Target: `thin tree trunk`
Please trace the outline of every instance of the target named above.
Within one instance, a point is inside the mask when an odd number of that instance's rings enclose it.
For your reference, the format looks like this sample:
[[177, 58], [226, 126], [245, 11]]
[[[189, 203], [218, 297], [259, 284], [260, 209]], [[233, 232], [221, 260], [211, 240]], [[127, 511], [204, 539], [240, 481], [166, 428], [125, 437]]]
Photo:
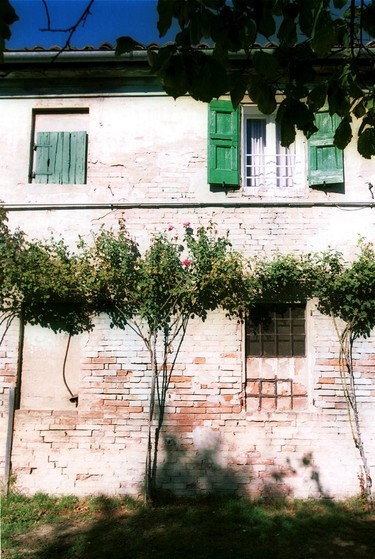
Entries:
[[372, 481], [371, 474], [366, 455], [363, 441], [358, 408], [357, 395], [354, 373], [353, 354], [352, 355], [354, 340], [356, 339], [348, 332], [348, 346], [346, 356], [346, 361], [349, 378], [350, 402], [353, 412], [355, 436], [354, 442], [359, 452], [362, 461], [363, 471], [363, 477], [360, 481], [361, 485], [361, 489], [370, 508], [373, 508], [372, 487]]
[[145, 487], [145, 498], [146, 502], [151, 502], [154, 488], [153, 487], [153, 438], [152, 434], [153, 428], [155, 409], [156, 395], [158, 375], [158, 367], [156, 346], [157, 340], [157, 334], [153, 333], [150, 337], [150, 341], [149, 346], [150, 362], [152, 370], [152, 378], [150, 392], [150, 402], [148, 424], [148, 439], [146, 455]]
[[373, 509], [372, 486], [372, 481], [371, 474], [366, 455], [363, 441], [358, 407], [356, 386], [354, 374], [353, 347], [356, 338], [352, 333], [349, 323], [340, 334], [334, 315], [332, 315], [339, 340], [340, 346], [340, 352], [339, 357], [341, 378], [345, 397], [347, 405], [348, 415], [354, 443], [359, 452], [362, 463], [363, 473], [360, 479], [360, 484], [361, 492], [369, 507]]
[[[146, 468], [146, 500], [150, 501], [154, 497], [157, 484], [157, 471], [160, 436], [164, 421], [165, 413], [166, 399], [171, 378], [180, 349], [185, 336], [189, 317], [182, 317], [177, 322], [176, 327], [171, 335], [169, 326], [164, 329], [163, 347], [162, 356], [162, 363], [159, 370], [157, 355], [157, 333], [152, 333], [152, 351], [150, 351], [150, 357], [152, 365], [153, 374], [151, 387], [148, 441]], [[173, 352], [173, 360], [169, 364], [169, 354], [172, 353], [171, 349], [171, 344], [180, 334], [180, 338], [176, 348]]]

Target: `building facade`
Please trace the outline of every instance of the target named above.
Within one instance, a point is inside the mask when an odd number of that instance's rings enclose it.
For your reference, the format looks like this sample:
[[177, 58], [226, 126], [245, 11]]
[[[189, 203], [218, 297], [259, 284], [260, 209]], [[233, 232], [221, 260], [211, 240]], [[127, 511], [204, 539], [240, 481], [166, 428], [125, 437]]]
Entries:
[[[3, 133], [0, 166], [0, 195], [12, 228], [20, 227], [31, 239], [60, 235], [73, 245], [80, 235], [87, 239], [102, 226], [115, 227], [121, 218], [142, 249], [148, 246], [151, 235], [190, 222], [193, 228], [213, 221], [245, 256], [312, 252], [331, 248], [342, 251], [349, 261], [355, 254], [359, 237], [374, 241], [375, 205], [369, 184], [375, 184], [374, 162], [359, 157], [354, 139], [342, 155], [332, 146], [332, 118], [325, 112], [318, 116], [320, 132], [308, 141], [301, 134], [288, 150], [281, 147], [275, 118], [262, 116], [246, 98], [236, 111], [226, 99], [206, 105], [185, 96], [176, 100], [166, 96], [150, 75], [143, 51], [118, 59], [111, 50], [66, 52], [59, 55], [44, 51], [6, 53], [0, 85], [0, 110]], [[340, 377], [337, 336], [331, 319], [319, 313], [313, 300], [304, 306], [275, 313], [271, 320], [293, 332], [286, 342], [279, 335], [254, 337], [245, 327], [218, 311], [210, 313], [206, 321], [191, 321], [171, 382], [159, 461], [158, 486], [179, 494], [232, 491], [256, 497], [278, 496], [340, 498], [360, 492], [361, 463], [353, 439]], [[147, 417], [151, 377], [145, 349], [131, 331], [110, 328], [107, 316], [97, 317], [94, 331], [71, 338], [65, 378], [78, 403], [64, 385], [62, 370], [68, 336], [26, 324], [20, 344], [20, 325], [14, 320], [0, 347], [0, 458], [4, 478], [23, 492], [85, 495], [94, 493], [140, 495], [143, 486], [147, 438]], [[375, 473], [375, 357], [373, 336], [359, 341], [354, 351], [362, 432], [370, 470]]]

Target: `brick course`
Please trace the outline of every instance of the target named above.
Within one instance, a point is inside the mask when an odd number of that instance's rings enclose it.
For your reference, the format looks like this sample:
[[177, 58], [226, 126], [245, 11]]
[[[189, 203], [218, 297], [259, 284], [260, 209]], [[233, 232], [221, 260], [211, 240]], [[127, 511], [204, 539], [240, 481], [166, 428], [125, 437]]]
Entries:
[[[352, 440], [342, 390], [337, 358], [318, 357], [327, 350], [317, 337], [309, 376], [316, 381], [309, 387], [298, 378], [270, 380], [247, 378], [239, 348], [243, 327], [216, 311], [210, 314], [205, 324], [195, 320], [191, 322], [177, 366], [178, 375], [172, 376], [161, 443], [159, 462], [159, 484], [164, 488], [183, 494], [212, 491], [234, 491], [254, 497], [281, 494], [304, 497], [323, 495], [341, 497], [358, 491], [357, 476], [360, 465]], [[121, 333], [123, 341], [122, 351], [114, 344], [116, 356], [108, 349], [99, 357], [90, 355], [93, 339], [81, 353], [82, 365], [78, 407], [70, 410], [16, 410], [12, 460], [12, 468], [18, 488], [27, 493], [42, 491], [60, 494], [73, 493], [80, 495], [95, 493], [139, 495], [141, 491], [147, 442], [147, 420], [150, 373], [145, 358], [141, 367], [134, 370], [126, 348], [134, 348], [139, 343], [128, 330]], [[375, 466], [374, 412], [369, 408], [363, 417], [365, 441], [371, 468]], [[359, 396], [360, 404], [372, 401], [375, 388], [371, 379], [358, 367]], [[222, 341], [228, 346], [233, 345], [225, 354], [231, 361], [231, 370], [222, 371]], [[330, 346], [334, 347], [334, 331], [329, 318], [324, 318], [326, 331], [331, 330]], [[101, 349], [98, 330], [91, 333], [100, 353]], [[114, 339], [119, 334], [116, 330], [106, 330], [106, 342], [114, 331]], [[122, 365], [108, 376], [107, 365], [111, 367], [117, 364]], [[211, 336], [212, 328], [219, 328], [222, 337]], [[358, 363], [371, 367], [362, 356]], [[216, 353], [216, 367], [210, 362]], [[99, 323], [103, 326], [107, 320], [102, 316]]]

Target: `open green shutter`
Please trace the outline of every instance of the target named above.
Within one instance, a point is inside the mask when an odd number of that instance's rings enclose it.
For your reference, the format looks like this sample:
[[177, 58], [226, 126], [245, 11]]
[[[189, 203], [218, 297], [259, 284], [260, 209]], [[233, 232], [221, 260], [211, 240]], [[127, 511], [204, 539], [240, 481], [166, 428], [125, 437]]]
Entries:
[[234, 109], [230, 101], [225, 101], [219, 100], [210, 102], [209, 109], [208, 134], [208, 183], [213, 184], [239, 186], [240, 182], [240, 166], [239, 147], [240, 117], [239, 108]]
[[69, 184], [82, 184], [86, 183], [86, 173], [87, 163], [86, 159], [87, 149], [87, 133], [83, 131], [70, 132], [70, 150], [69, 177]]
[[64, 184], [84, 184], [86, 181], [86, 166], [87, 134], [84, 130], [75, 132], [41, 132], [37, 133], [36, 152], [36, 159], [35, 178], [37, 183]]
[[41, 132], [37, 133], [35, 149], [36, 153], [35, 158], [35, 170], [34, 174], [37, 183], [47, 183], [50, 181], [48, 179], [50, 174], [49, 165], [50, 157], [49, 159], [50, 136], [50, 132]]
[[335, 147], [333, 143], [335, 130], [340, 122], [339, 116], [335, 115], [331, 116], [328, 112], [320, 112], [315, 115], [315, 123], [319, 130], [311, 136], [308, 143], [309, 157], [309, 170], [308, 177], [310, 186], [319, 185], [340, 183], [344, 183], [344, 175], [343, 152]]

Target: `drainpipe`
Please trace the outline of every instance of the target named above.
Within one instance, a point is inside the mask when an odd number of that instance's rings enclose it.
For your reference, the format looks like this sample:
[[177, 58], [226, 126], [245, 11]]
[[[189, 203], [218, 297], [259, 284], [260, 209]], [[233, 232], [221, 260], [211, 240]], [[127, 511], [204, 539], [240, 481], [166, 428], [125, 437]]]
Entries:
[[8, 495], [9, 491], [10, 479], [11, 463], [11, 459], [13, 439], [14, 418], [15, 406], [15, 388], [13, 384], [9, 390], [8, 417], [8, 421], [6, 441], [5, 458], [5, 467], [4, 480], [5, 494]]
[[11, 462], [13, 443], [15, 412], [15, 410], [20, 408], [21, 384], [21, 380], [23, 361], [24, 335], [25, 326], [23, 314], [23, 307], [20, 313], [18, 351], [17, 366], [16, 383], [10, 387], [9, 391], [8, 412], [8, 419], [5, 454], [4, 479], [5, 493], [8, 494], [10, 486]]

